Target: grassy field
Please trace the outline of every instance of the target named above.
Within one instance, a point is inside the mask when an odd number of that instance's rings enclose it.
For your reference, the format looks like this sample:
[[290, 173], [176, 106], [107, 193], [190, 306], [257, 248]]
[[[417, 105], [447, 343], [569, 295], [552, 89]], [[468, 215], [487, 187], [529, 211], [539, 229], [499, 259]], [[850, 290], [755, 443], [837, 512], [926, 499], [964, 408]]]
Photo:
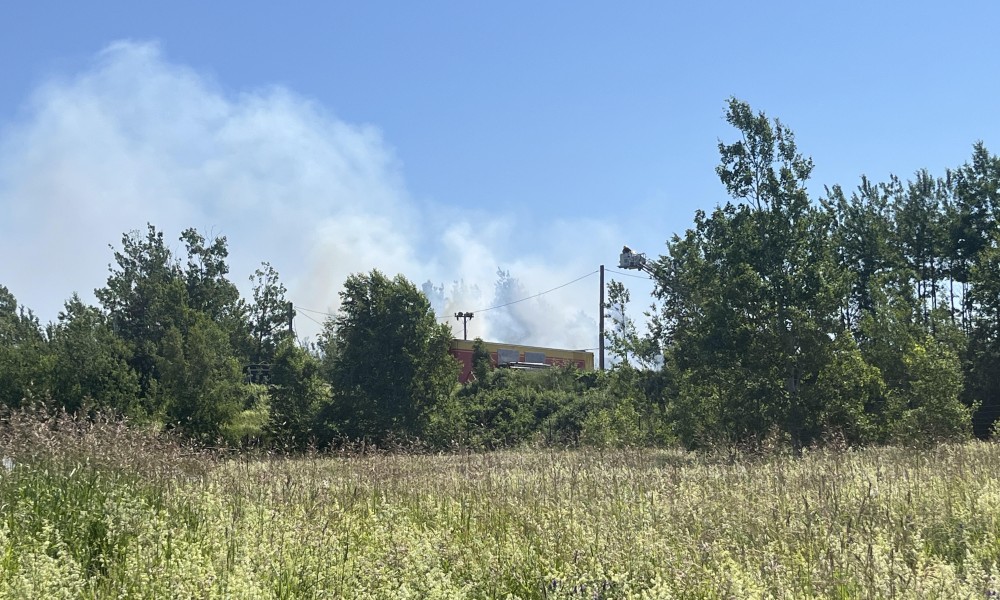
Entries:
[[813, 451], [801, 457], [717, 457], [656, 450], [511, 451], [484, 454], [315, 456], [295, 459], [209, 456], [119, 425], [12, 418], [0, 430], [0, 453], [15, 460], [0, 467], [0, 596], [12, 598], [985, 598], [997, 597], [1000, 542], [1000, 447], [981, 443], [917, 450]]

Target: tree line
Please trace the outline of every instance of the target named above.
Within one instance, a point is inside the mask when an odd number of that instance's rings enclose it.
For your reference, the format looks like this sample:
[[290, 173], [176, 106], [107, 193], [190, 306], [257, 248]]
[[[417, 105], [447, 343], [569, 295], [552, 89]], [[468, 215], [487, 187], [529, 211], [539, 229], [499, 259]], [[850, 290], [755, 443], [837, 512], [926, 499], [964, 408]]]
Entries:
[[[668, 240], [666, 253], [653, 263], [655, 286], [650, 333], [641, 337], [619, 309], [613, 346], [619, 354], [647, 361], [661, 355], [670, 389], [666, 408], [673, 432], [689, 446], [722, 442], [758, 445], [771, 436], [802, 446], [833, 438], [856, 444], [954, 438], [970, 432], [988, 436], [999, 412], [1000, 254], [997, 221], [1000, 209], [1000, 160], [977, 142], [970, 161], [938, 178], [921, 169], [908, 182], [893, 176], [880, 184], [863, 177], [854, 191], [834, 185], [813, 201], [806, 192], [813, 162], [798, 152], [792, 130], [739, 100], [731, 98], [725, 118], [741, 134], [735, 143], [719, 143], [720, 163], [716, 170], [731, 199], [708, 214], [698, 210], [692, 227]], [[623, 289], [610, 289], [612, 302], [622, 303]]]
[[853, 445], [988, 436], [1000, 408], [1000, 251], [997, 223], [1000, 206], [1000, 161], [977, 142], [970, 161], [938, 178], [919, 170], [912, 180], [871, 181], [866, 177], [850, 192], [836, 185], [811, 199], [806, 187], [814, 164], [798, 151], [792, 131], [741, 101], [730, 99], [725, 118], [738, 132], [737, 142], [719, 144], [718, 176], [732, 199], [709, 213], [697, 211], [692, 227], [668, 240], [665, 253], [651, 262], [655, 287], [646, 332], [628, 318], [629, 289], [614, 280], [608, 285], [609, 347], [617, 362], [608, 373], [586, 373], [558, 368], [536, 374], [494, 369], [482, 345], [477, 345], [473, 382], [459, 386], [456, 361], [448, 353], [452, 330], [437, 320], [427, 297], [403, 276], [389, 277], [376, 270], [349, 276], [342, 289], [340, 311], [326, 321], [316, 344], [301, 345], [289, 329], [287, 292], [276, 270], [265, 262], [251, 277], [252, 294], [244, 299], [229, 276], [227, 239], [182, 231], [183, 254], [176, 257], [157, 228], [124, 234], [95, 307], [72, 295], [54, 322], [44, 325], [0, 285], [0, 403], [13, 410], [32, 404], [79, 413], [107, 411], [211, 443], [254, 444], [295, 448], [364, 439], [382, 444], [419, 439], [432, 446], [500, 447], [525, 443], [570, 444], [680, 444], [691, 447], [780, 443], [798, 447], [834, 441]]

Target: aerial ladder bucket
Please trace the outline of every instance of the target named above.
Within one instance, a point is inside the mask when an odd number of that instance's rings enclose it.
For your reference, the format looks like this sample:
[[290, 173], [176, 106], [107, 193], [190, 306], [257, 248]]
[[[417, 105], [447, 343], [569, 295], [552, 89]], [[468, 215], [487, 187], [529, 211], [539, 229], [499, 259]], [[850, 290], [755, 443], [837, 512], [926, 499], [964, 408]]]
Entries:
[[645, 254], [633, 252], [628, 246], [624, 246], [620, 255], [619, 268], [623, 269], [640, 270], [652, 274], [652, 269], [648, 262]]

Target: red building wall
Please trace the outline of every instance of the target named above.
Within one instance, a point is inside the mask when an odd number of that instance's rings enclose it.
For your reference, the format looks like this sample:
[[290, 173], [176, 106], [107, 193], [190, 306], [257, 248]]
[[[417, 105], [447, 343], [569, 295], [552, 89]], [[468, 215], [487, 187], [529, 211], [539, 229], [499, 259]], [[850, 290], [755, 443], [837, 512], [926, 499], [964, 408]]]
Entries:
[[[519, 362], [526, 362], [525, 353], [540, 353], [545, 355], [545, 364], [556, 366], [564, 366], [571, 365], [583, 370], [594, 370], [594, 354], [589, 352], [570, 350], [484, 342], [486, 348], [490, 353], [492, 363], [496, 367], [499, 349], [517, 351]], [[463, 384], [470, 380], [472, 372], [473, 341], [457, 340], [452, 341], [450, 352], [462, 364], [459, 379]]]

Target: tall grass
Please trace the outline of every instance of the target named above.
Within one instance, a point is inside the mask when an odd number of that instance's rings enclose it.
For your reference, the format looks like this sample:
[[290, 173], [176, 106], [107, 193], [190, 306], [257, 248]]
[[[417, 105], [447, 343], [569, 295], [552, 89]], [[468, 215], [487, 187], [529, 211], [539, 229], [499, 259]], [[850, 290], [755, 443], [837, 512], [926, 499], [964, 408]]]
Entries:
[[0, 437], [0, 451], [16, 460], [14, 469], [0, 475], [0, 595], [7, 597], [192, 598], [995, 598], [1000, 542], [1000, 448], [979, 442], [917, 451], [893, 448], [861, 451], [817, 451], [801, 457], [716, 457], [668, 451], [516, 451], [438, 456], [371, 453], [335, 456], [229, 458], [194, 453], [167, 439], [109, 422], [91, 424], [60, 418], [43, 421], [18, 416], [7, 419]]
[[73, 597], [88, 596], [111, 597], [114, 592], [106, 584], [130, 576], [126, 571], [127, 552], [136, 539], [138, 529], [131, 521], [140, 521], [149, 513], [165, 512], [174, 507], [172, 489], [196, 483], [210, 474], [209, 454], [189, 450], [174, 440], [100, 416], [83, 420], [66, 414], [25, 411], [5, 414], [0, 420], [0, 450], [5, 466], [0, 472], [0, 538], [3, 542], [0, 558], [0, 594], [13, 598]]

